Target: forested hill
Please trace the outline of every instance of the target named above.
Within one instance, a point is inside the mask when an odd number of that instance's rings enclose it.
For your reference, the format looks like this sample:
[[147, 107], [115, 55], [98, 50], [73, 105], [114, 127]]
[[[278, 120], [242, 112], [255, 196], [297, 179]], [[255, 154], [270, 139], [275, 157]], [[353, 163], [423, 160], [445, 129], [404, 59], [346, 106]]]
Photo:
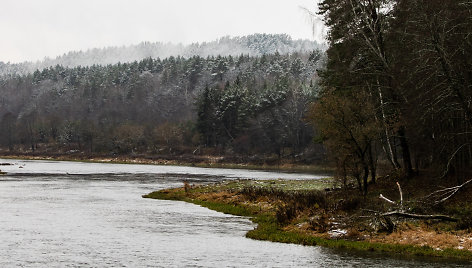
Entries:
[[47, 148], [54, 151], [77, 150], [86, 152], [121, 153], [141, 152], [146, 153], [173, 153], [182, 148], [193, 151], [196, 147], [217, 148], [243, 153], [275, 153], [280, 155], [286, 152], [295, 153], [303, 151], [312, 140], [312, 130], [303, 119], [309, 103], [313, 100], [317, 87], [316, 69], [321, 68], [324, 56], [323, 52], [316, 50], [308, 53], [278, 54], [257, 56], [241, 55], [236, 57], [230, 56], [188, 57], [148, 58], [138, 61], [111, 65], [67, 68], [58, 65], [26, 75], [0, 79], [0, 146], [11, 150], [30, 151]]
[[137, 61], [147, 58], [167, 58], [171, 56], [175, 57], [179, 56], [187, 58], [194, 56], [199, 56], [203, 57], [212, 56], [238, 56], [242, 54], [252, 56], [261, 56], [265, 54], [273, 54], [277, 52], [281, 54], [285, 54], [297, 52], [307, 52], [322, 48], [322, 46], [314, 41], [302, 40], [293, 40], [290, 36], [282, 34], [256, 34], [240, 37], [224, 37], [212, 42], [196, 43], [188, 45], [153, 42], [144, 42], [137, 45], [116, 47], [98, 48], [92, 49], [85, 51], [74, 51], [52, 59], [47, 59], [37, 62], [28, 62], [13, 64], [0, 62], [0, 76], [26, 74], [35, 70], [58, 65], [69, 67], [115, 64], [119, 62], [123, 63]]

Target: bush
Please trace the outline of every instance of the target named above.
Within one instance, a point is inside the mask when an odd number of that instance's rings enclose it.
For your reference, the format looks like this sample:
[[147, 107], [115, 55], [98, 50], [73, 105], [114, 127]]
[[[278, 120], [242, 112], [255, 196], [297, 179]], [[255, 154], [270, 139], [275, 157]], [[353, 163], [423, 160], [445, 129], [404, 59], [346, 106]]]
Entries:
[[245, 186], [241, 191], [241, 193], [247, 196], [250, 200], [254, 200], [262, 196], [277, 199], [286, 203], [291, 203], [299, 209], [308, 208], [317, 205], [325, 209], [327, 206], [326, 194], [322, 191], [316, 190], [302, 190], [298, 191], [282, 190], [269, 187]]
[[464, 217], [460, 219], [457, 225], [458, 228], [461, 229], [472, 229], [472, 216], [470, 215], [466, 216], [464, 216]]
[[276, 218], [278, 223], [281, 224], [285, 224], [289, 222], [296, 217], [297, 211], [297, 205], [294, 203], [289, 203], [287, 204], [279, 205], [276, 210]]
[[338, 202], [337, 207], [337, 208], [346, 212], [350, 212], [356, 210], [360, 205], [362, 200], [361, 197], [357, 196], [351, 196], [353, 197], [349, 197], [346, 199], [342, 199]]

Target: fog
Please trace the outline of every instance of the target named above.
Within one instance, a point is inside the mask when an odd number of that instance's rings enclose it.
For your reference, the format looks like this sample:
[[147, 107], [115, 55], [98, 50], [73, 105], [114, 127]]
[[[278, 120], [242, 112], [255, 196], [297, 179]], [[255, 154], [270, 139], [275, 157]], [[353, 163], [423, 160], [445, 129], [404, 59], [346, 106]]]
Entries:
[[323, 38], [318, 32], [313, 35], [311, 22], [302, 6], [313, 11], [316, 7], [316, 1], [310, 0], [282, 1], [265, 0], [251, 1], [247, 0], [235, 1], [207, 0], [194, 1], [190, 0], [159, 1], [149, 0], [107, 0], [95, 1], [91, 0], [75, 1], [46, 0], [42, 1], [26, 0], [3, 0], [0, 12], [0, 31], [3, 35], [0, 45], [0, 61], [7, 62], [35, 61], [49, 57], [53, 58], [68, 52], [96, 48], [137, 44], [144, 41], [155, 42], [189, 43], [210, 41], [226, 36], [240, 36], [255, 33], [285, 33], [296, 39], [309, 39], [319, 41]]

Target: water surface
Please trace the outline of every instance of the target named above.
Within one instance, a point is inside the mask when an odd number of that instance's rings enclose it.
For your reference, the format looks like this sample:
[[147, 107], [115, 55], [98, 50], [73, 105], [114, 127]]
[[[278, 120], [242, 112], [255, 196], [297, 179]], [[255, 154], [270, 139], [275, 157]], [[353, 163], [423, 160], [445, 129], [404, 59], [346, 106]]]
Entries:
[[465, 266], [460, 264], [431, 262], [427, 260], [389, 258], [379, 255], [335, 251], [323, 248], [258, 241], [245, 238], [245, 233], [255, 227], [248, 219], [224, 214], [183, 202], [144, 199], [140, 196], [155, 190], [182, 185], [184, 179], [195, 183], [212, 182], [224, 179], [247, 178], [281, 178], [316, 179], [320, 176], [255, 171], [142, 165], [95, 164], [71, 162], [1, 160], [0, 163], [10, 162], [15, 165], [0, 167], [9, 174], [0, 178], [0, 267], [328, 267], [332, 266], [347, 267], [407, 267], [426, 266], [430, 267]]

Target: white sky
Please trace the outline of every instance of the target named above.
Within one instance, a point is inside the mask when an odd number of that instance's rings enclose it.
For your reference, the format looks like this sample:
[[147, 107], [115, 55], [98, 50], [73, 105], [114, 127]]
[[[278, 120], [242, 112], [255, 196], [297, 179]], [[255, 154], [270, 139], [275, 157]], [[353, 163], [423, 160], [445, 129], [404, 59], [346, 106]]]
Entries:
[[314, 37], [309, 16], [299, 6], [315, 11], [317, 0], [0, 0], [0, 61], [13, 62], [41, 60], [45, 57], [54, 57], [72, 50], [85, 50], [89, 48], [137, 44], [143, 41], [157, 42], [156, 41], [188, 44], [193, 42], [212, 41], [223, 36], [239, 36], [257, 33], [287, 33], [295, 39], [301, 38], [320, 41], [322, 39], [319, 28]]

